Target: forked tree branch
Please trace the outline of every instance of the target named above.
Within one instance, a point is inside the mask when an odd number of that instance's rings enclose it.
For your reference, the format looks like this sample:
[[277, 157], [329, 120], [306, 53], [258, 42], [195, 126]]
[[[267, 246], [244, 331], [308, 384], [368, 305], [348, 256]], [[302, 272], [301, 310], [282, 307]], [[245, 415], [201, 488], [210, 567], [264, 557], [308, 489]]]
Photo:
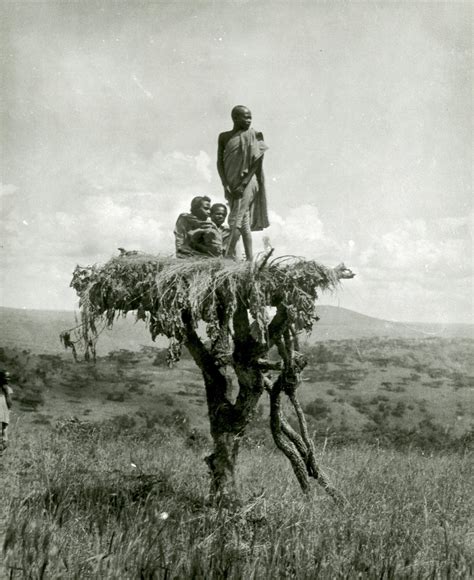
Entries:
[[[84, 328], [82, 340], [90, 349], [88, 341], [89, 333], [96, 334], [95, 321], [105, 319], [111, 325], [116, 314], [137, 311], [137, 317], [144, 320], [149, 311], [149, 328], [153, 339], [159, 335], [170, 336], [169, 362], [179, 361], [182, 344], [186, 346], [202, 373], [205, 385], [214, 453], [208, 458], [215, 490], [222, 492], [229, 482], [234, 482], [235, 465], [240, 437], [251, 416], [268, 381], [264, 372], [278, 371], [278, 378], [269, 388], [272, 432], [277, 445], [289, 459], [303, 490], [309, 489], [309, 476], [314, 477], [335, 497], [333, 490], [316, 464], [314, 449], [306, 425], [304, 414], [296, 397], [299, 375], [306, 361], [298, 351], [297, 329], [310, 330], [315, 320], [315, 300], [319, 291], [336, 287], [340, 279], [353, 277], [353, 273], [342, 264], [333, 270], [314, 261], [288, 256], [269, 261], [272, 252], [252, 264], [236, 264], [217, 258], [202, 260], [177, 260], [122, 251], [121, 256], [100, 267], [76, 267], [72, 283], [80, 298]], [[298, 418], [300, 434], [284, 419], [281, 406], [283, 392], [289, 396]], [[206, 324], [211, 343], [209, 348], [197, 333], [195, 326], [200, 320]], [[276, 363], [269, 360], [268, 353], [273, 346], [277, 347], [282, 362]], [[233, 405], [232, 378], [237, 375], [239, 391]], [[269, 325], [265, 313], [268, 307], [276, 307], [276, 312]]]

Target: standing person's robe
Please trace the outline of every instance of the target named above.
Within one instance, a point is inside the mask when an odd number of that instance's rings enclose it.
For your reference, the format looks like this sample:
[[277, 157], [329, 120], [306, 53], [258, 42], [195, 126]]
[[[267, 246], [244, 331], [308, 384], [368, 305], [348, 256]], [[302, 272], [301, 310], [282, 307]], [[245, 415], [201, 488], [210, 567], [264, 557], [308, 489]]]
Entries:
[[[269, 226], [267, 203], [264, 179], [263, 168], [259, 168], [261, 177], [259, 182], [255, 174], [259, 164], [263, 162], [264, 153], [268, 148], [253, 128], [243, 131], [237, 131], [226, 143], [223, 154], [223, 162], [226, 181], [230, 188], [232, 193], [226, 195], [230, 209], [228, 221], [230, 227], [245, 228], [250, 227], [250, 231], [261, 231]], [[252, 176], [241, 195], [235, 195], [235, 190], [245, 184], [252, 172]]]

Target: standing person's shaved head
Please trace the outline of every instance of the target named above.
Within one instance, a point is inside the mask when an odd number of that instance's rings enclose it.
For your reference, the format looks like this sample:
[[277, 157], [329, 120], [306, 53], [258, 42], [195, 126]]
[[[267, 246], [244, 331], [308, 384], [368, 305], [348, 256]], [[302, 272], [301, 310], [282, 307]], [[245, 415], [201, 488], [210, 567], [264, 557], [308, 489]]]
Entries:
[[248, 107], [242, 105], [238, 105], [232, 108], [231, 114], [232, 120], [236, 120], [235, 119], [238, 115], [248, 113], [246, 112], [251, 113], [251, 112]]
[[234, 130], [247, 130], [250, 128], [252, 121], [252, 114], [250, 110], [246, 107], [241, 105], [237, 105], [232, 109], [231, 114], [232, 119], [234, 124]]

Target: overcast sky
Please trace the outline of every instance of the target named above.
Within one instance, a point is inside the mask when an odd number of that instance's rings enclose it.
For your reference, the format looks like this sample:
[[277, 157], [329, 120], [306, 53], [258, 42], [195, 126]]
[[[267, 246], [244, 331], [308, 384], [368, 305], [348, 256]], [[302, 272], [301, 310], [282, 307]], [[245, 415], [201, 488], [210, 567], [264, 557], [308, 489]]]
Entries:
[[[231, 127], [230, 110], [236, 104], [246, 104], [253, 112], [255, 129], [262, 131], [269, 147], [264, 161], [272, 225], [266, 232], [278, 254], [300, 254], [332, 266], [343, 261], [358, 273], [334, 296], [322, 296], [322, 301], [386, 319], [406, 321], [472, 322], [472, 69], [472, 4], [468, 2], [379, 3], [255, 2], [42, 2], [2, 2], [1, 57], [2, 79], [1, 156], [2, 306], [72, 310], [78, 304], [69, 284], [74, 266], [106, 261], [122, 247], [167, 255], [173, 251], [173, 226], [179, 212], [186, 211], [194, 194], [209, 194], [214, 201], [223, 201], [222, 190], [215, 166], [217, 134]], [[257, 250], [263, 248], [260, 235], [256, 238]]]

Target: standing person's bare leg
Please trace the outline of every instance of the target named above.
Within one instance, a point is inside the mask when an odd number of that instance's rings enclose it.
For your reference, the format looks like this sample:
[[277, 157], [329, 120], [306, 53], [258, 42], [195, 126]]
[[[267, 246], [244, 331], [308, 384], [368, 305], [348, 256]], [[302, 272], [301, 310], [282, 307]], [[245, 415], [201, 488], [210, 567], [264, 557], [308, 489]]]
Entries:
[[240, 233], [241, 233], [246, 257], [247, 261], [251, 261], [253, 258], [253, 251], [252, 234], [250, 224], [250, 212], [248, 208], [244, 214], [241, 221]]
[[246, 256], [247, 261], [251, 261], [253, 258], [253, 249], [252, 236], [250, 231], [242, 231], [242, 239]]
[[240, 238], [241, 233], [239, 229], [235, 227], [233, 228], [232, 228], [227, 249], [225, 256], [234, 259], [236, 259], [236, 246]]

